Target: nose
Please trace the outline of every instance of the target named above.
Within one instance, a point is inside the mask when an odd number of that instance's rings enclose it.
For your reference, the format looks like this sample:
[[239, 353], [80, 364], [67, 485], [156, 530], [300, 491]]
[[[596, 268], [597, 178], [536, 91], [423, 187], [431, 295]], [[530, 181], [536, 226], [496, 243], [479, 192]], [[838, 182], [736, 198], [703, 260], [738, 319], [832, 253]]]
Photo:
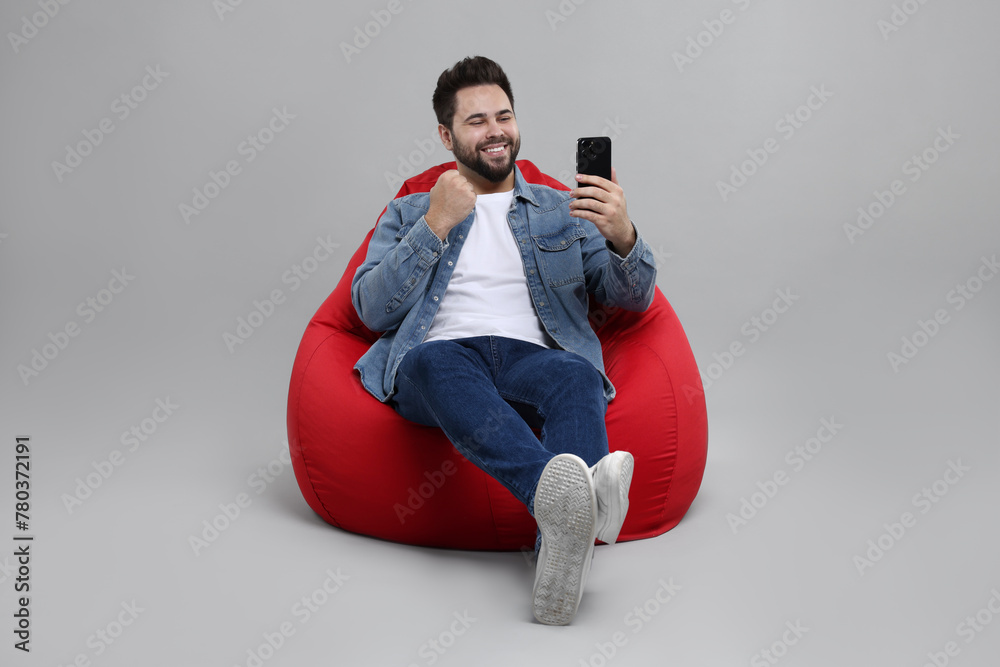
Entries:
[[490, 120], [488, 125], [487, 132], [487, 138], [496, 138], [503, 137], [504, 133], [499, 123], [495, 120]]

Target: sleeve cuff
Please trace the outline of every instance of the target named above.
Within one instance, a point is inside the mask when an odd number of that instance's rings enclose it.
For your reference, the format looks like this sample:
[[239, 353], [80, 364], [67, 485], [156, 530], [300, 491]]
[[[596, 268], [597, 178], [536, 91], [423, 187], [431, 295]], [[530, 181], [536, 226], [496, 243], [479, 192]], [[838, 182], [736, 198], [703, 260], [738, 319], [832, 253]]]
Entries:
[[620, 265], [624, 268], [634, 267], [640, 258], [645, 252], [645, 243], [634, 223], [632, 223], [636, 236], [636, 240], [628, 254], [623, 257], [616, 251], [613, 245], [610, 241], [605, 241], [606, 246], [610, 254], [614, 257], [618, 259]]
[[437, 261], [449, 245], [447, 241], [442, 241], [429, 227], [422, 215], [417, 223], [409, 230], [405, 237], [406, 242], [417, 255], [427, 263], [433, 263]]

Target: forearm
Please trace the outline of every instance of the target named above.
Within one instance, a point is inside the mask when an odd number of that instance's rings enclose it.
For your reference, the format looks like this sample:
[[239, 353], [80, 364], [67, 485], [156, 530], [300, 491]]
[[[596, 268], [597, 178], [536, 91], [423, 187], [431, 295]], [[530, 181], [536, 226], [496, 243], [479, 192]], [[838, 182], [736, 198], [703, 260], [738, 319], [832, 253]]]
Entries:
[[394, 216], [390, 207], [378, 226], [370, 242], [366, 259], [358, 269], [352, 283], [352, 302], [362, 322], [373, 331], [386, 331], [398, 326], [412, 306], [418, 302], [429, 278], [446, 245], [430, 229], [422, 217], [408, 228], [401, 238], [397, 238], [400, 228], [398, 217]]
[[606, 263], [596, 275], [594, 294], [600, 303], [610, 306], [614, 306], [633, 311], [643, 311], [650, 305], [655, 291], [657, 270], [652, 251], [636, 230], [634, 239], [628, 252], [623, 256], [618, 253], [610, 242], [604, 241], [602, 250], [606, 258]]

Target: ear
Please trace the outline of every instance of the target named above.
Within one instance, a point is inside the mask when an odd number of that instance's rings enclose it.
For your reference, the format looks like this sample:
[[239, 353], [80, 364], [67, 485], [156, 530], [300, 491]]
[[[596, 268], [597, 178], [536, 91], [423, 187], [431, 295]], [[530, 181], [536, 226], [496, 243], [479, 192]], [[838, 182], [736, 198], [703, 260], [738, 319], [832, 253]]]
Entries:
[[439, 124], [438, 129], [439, 135], [443, 145], [449, 151], [453, 151], [452, 135], [450, 130], [442, 124]]

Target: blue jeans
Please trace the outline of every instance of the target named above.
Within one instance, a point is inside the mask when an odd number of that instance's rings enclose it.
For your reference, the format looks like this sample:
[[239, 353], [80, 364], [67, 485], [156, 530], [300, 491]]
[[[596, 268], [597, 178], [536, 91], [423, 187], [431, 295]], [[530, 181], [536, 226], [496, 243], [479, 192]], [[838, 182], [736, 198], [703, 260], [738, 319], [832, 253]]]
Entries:
[[[421, 424], [440, 427], [462, 455], [504, 485], [533, 513], [534, 495], [541, 472], [550, 459], [560, 453], [575, 453], [591, 467], [609, 452], [604, 418], [607, 407], [601, 373], [586, 359], [570, 352], [497, 336], [484, 336], [422, 343], [406, 353], [399, 366], [391, 405], [404, 418]], [[541, 430], [537, 437], [532, 429]]]

